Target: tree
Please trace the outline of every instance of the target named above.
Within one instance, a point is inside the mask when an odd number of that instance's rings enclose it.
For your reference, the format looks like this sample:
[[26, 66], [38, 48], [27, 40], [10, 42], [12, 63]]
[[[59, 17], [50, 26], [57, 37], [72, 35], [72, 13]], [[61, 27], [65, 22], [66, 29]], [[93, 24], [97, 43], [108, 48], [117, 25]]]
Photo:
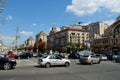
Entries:
[[33, 51], [35, 52], [39, 51], [37, 52], [43, 52], [43, 53], [47, 51], [47, 43], [43, 41], [42, 40], [41, 38], [39, 41], [34, 44], [34, 48]]
[[46, 50], [46, 43], [41, 41], [39, 42], [38, 51], [41, 52], [45, 52]]
[[35, 42], [33, 50], [33, 52], [37, 52], [38, 51], [39, 43], [40, 42]]

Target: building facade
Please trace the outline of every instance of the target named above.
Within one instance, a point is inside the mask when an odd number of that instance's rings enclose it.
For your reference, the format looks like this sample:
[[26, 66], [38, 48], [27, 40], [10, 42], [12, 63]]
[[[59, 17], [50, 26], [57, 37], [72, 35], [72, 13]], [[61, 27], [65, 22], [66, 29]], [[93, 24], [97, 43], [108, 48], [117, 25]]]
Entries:
[[45, 34], [42, 30], [40, 33], [36, 35], [36, 42], [38, 42], [41, 38], [42, 41], [47, 42], [47, 34]]
[[26, 41], [26, 46], [34, 46], [35, 41], [34, 40], [32, 37], [29, 37]]
[[0, 41], [0, 52], [4, 51], [3, 50], [3, 44], [1, 40]]
[[[89, 40], [89, 34], [87, 30], [77, 27], [71, 26], [69, 26], [64, 28], [62, 27], [63, 28], [59, 31], [56, 31], [55, 29], [55, 27], [51, 29], [54, 30], [55, 30], [55, 32], [53, 31], [51, 31], [50, 30], [50, 34], [48, 36], [48, 43], [53, 51], [55, 49], [56, 50], [60, 50], [62, 48], [66, 48], [67, 47], [67, 43], [69, 42], [74, 43], [84, 43], [84, 42]], [[52, 34], [51, 32], [52, 32], [53, 32]]]
[[115, 22], [109, 27], [105, 30], [105, 33], [103, 37], [98, 39], [95, 39], [92, 41], [92, 45], [93, 49], [91, 49], [95, 52], [100, 53], [107, 53], [118, 54], [116, 53], [120, 52], [120, 18], [117, 18]]
[[90, 40], [96, 39], [100, 37], [104, 34], [104, 32], [108, 27], [108, 25], [102, 22], [94, 22], [96, 23], [91, 23], [88, 25], [87, 26], [88, 31], [89, 29], [89, 34]]

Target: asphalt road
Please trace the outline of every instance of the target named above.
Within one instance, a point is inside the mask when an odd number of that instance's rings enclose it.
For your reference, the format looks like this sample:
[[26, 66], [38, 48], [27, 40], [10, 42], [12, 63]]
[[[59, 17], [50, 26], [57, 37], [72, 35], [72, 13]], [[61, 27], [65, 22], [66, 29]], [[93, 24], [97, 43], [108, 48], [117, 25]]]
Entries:
[[71, 60], [72, 63], [70, 67], [58, 66], [53, 67], [49, 68], [41, 67], [37, 65], [37, 59], [28, 59], [24, 60], [24, 59], [22, 60], [17, 60], [18, 64], [15, 69], [7, 70], [0, 70], [0, 80], [120, 80], [120, 63], [117, 63], [109, 61], [103, 61], [99, 64], [95, 64], [91, 65], [87, 64], [81, 65], [78, 60]]

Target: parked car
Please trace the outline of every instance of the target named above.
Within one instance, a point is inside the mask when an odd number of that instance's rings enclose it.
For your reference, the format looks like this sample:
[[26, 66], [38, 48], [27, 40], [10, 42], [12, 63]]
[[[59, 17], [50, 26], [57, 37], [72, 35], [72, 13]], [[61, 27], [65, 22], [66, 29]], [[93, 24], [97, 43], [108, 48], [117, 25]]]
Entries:
[[10, 54], [6, 56], [8, 57], [6, 58], [12, 58], [17, 59], [19, 57], [15, 54]]
[[16, 64], [17, 64], [15, 59], [11, 59], [3, 57], [0, 57], [0, 68], [6, 70], [13, 68], [15, 68]]
[[61, 56], [55, 55], [43, 55], [42, 57], [38, 59], [38, 64], [41, 66], [46, 66], [44, 67], [48, 68], [52, 66], [59, 65], [63, 65], [67, 67], [71, 64], [70, 60], [63, 58], [59, 57]]
[[113, 59], [113, 54], [109, 53], [107, 54], [106, 55], [108, 60], [112, 61]]
[[118, 55], [118, 56], [114, 58], [115, 62], [118, 62], [116, 63], [120, 62], [120, 55]]
[[65, 56], [61, 54], [55, 54], [60, 57], [65, 58]]
[[101, 61], [106, 61], [107, 60], [107, 56], [102, 54], [97, 54], [95, 55], [99, 57]]
[[5, 57], [5, 55], [0, 53], [0, 57]]
[[25, 59], [33, 57], [33, 54], [29, 52], [22, 52], [21, 55], [20, 53], [18, 57], [21, 59]]
[[79, 59], [80, 55], [77, 53], [73, 53], [69, 55], [68, 58], [69, 59]]
[[89, 54], [91, 55], [84, 55], [80, 56], [79, 61], [81, 64], [84, 63], [91, 63], [89, 64], [98, 63], [99, 65], [100, 61], [100, 58], [98, 57], [94, 54]]
[[77, 53], [80, 55], [87, 55], [92, 54], [92, 52], [88, 50], [84, 50]]

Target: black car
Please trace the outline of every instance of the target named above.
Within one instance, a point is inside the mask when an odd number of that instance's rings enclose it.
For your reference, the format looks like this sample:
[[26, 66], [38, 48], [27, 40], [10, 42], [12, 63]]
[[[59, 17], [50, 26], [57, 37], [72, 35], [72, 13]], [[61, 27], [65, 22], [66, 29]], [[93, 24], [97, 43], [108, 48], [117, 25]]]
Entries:
[[73, 53], [69, 55], [68, 58], [71, 59], [79, 59], [80, 57], [81, 56], [77, 53]]
[[33, 57], [33, 54], [29, 52], [25, 52], [21, 53], [18, 57], [21, 59], [27, 59]]
[[15, 67], [17, 63], [15, 59], [11, 59], [3, 57], [0, 57], [0, 69], [8, 70], [9, 69], [15, 68]]

